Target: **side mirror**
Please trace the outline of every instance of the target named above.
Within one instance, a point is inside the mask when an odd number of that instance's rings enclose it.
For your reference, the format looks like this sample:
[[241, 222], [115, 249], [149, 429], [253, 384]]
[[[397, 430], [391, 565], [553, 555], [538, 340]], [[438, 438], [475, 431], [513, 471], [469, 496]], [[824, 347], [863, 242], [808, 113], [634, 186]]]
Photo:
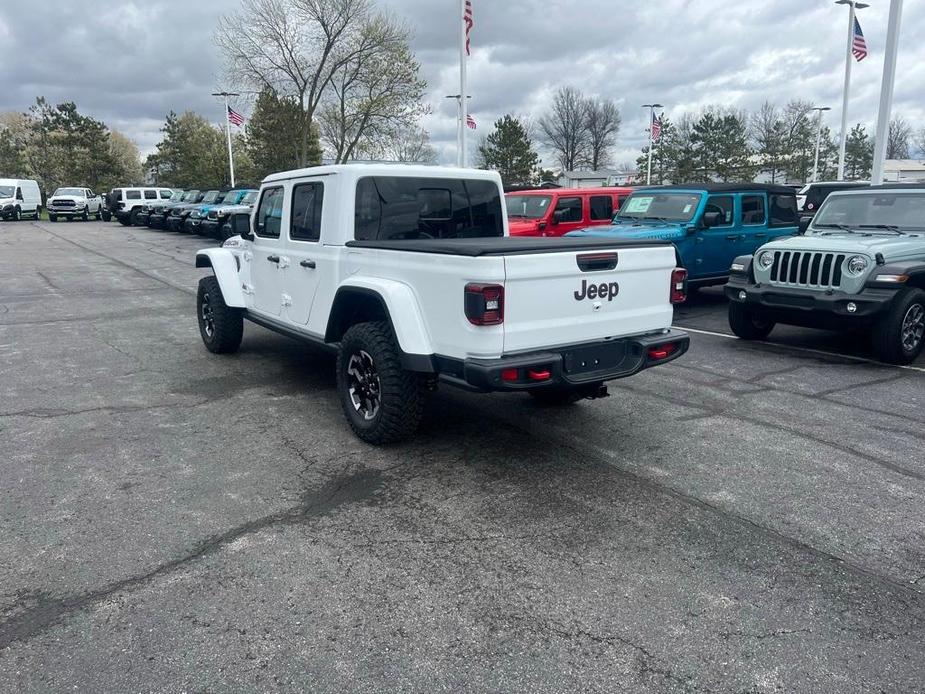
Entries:
[[800, 218], [798, 225], [798, 233], [802, 235], [806, 232], [810, 225], [812, 221], [812, 217], [806, 216]]
[[551, 223], [554, 227], [555, 226], [561, 223], [563, 218], [565, 214], [565, 210], [559, 210], [554, 211]]
[[702, 219], [702, 225], [705, 229], [718, 226], [724, 222], [724, 215], [720, 212], [704, 212]]
[[249, 214], [245, 213], [237, 213], [232, 216], [231, 225], [232, 235], [238, 235], [247, 240], [253, 240], [253, 236], [251, 226], [251, 219]]

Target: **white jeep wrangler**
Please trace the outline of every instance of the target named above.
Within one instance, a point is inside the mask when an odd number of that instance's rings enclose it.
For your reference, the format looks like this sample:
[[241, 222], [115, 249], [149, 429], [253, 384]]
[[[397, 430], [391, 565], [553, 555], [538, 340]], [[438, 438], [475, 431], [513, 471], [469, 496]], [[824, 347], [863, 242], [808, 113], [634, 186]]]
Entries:
[[64, 217], [72, 220], [77, 217], [87, 221], [93, 215], [97, 220], [101, 220], [103, 203], [102, 197], [87, 188], [65, 187], [56, 189], [53, 195], [47, 199], [47, 208], [49, 221], [56, 222], [59, 217]]
[[689, 349], [688, 335], [671, 329], [674, 303], [684, 300], [685, 270], [676, 268], [675, 248], [660, 241], [509, 237], [500, 178], [495, 172], [421, 166], [339, 165], [274, 174], [265, 179], [252, 215], [238, 214], [231, 220], [235, 234], [220, 247], [198, 251], [195, 264], [215, 273], [200, 279], [197, 304], [200, 333], [207, 349], [218, 354], [239, 349], [245, 318], [272, 330], [337, 351], [337, 388], [348, 423], [362, 440], [376, 444], [398, 441], [414, 433], [421, 418], [427, 393], [443, 383], [478, 392], [503, 391], [528, 392], [544, 403], [563, 404], [606, 395], [605, 382], [671, 361]]

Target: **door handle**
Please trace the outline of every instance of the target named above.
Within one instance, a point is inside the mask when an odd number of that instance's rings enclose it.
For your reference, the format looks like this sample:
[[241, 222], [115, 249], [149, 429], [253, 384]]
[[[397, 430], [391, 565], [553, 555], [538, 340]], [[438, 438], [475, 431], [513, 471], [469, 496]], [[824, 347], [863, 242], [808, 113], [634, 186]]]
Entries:
[[756, 233], [755, 236], [757, 238], [763, 238], [767, 237], [767, 234], [765, 233]]
[[277, 265], [280, 261], [280, 257], [276, 255], [271, 255], [266, 258], [270, 262], [277, 263]]
[[732, 234], [734, 235], [726, 235], [726, 239], [729, 240], [734, 241], [739, 239], [740, 238], [739, 235], [736, 235]]
[[315, 269], [316, 267], [316, 262], [312, 260], [304, 260], [300, 262], [300, 266], [306, 268]]

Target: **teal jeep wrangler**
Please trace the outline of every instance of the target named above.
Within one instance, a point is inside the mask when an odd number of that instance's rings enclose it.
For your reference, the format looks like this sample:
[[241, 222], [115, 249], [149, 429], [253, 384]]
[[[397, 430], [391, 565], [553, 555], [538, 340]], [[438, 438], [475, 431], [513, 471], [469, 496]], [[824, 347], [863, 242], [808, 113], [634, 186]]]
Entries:
[[802, 235], [776, 240], [761, 246], [754, 255], [743, 255], [734, 260], [725, 293], [729, 300], [729, 323], [733, 332], [742, 339], [764, 339], [777, 323], [836, 330], [867, 329], [877, 355], [884, 362], [903, 364], [911, 362], [922, 352], [925, 335], [925, 185], [887, 185], [830, 194], [814, 218], [801, 220]]

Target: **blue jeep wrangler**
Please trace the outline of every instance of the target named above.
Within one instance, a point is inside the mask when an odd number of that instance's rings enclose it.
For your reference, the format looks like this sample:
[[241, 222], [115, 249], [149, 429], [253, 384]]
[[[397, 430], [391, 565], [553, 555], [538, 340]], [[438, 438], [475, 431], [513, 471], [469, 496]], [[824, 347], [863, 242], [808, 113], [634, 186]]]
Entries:
[[778, 237], [797, 234], [799, 225], [795, 190], [784, 186], [751, 184], [692, 184], [694, 185], [649, 187], [637, 189], [624, 202], [609, 226], [599, 226], [569, 232], [566, 236], [596, 236], [671, 241], [676, 247], [680, 265], [688, 271], [688, 283], [694, 287], [726, 283], [733, 258], [752, 253], [763, 244]]

